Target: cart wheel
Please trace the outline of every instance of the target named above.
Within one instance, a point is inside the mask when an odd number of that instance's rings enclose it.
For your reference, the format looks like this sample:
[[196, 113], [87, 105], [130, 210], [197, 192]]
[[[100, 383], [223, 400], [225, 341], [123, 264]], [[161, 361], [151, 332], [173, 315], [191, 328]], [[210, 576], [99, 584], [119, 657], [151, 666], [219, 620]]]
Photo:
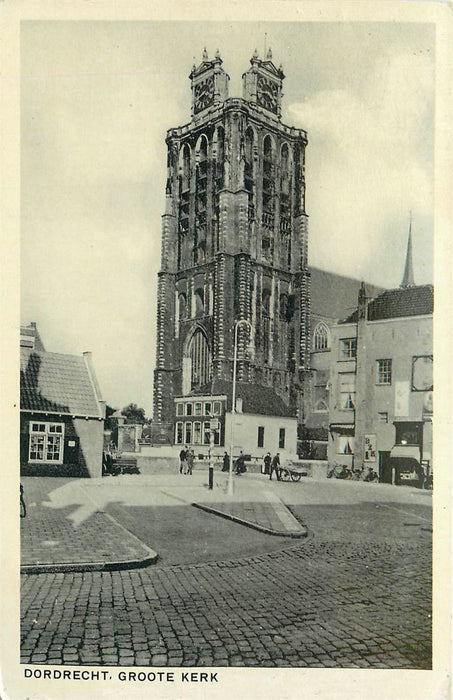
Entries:
[[301, 474], [299, 473], [291, 472], [291, 480], [294, 482], [299, 482], [301, 478]]
[[282, 468], [280, 474], [280, 479], [283, 481], [289, 481], [290, 479], [290, 473], [286, 468]]

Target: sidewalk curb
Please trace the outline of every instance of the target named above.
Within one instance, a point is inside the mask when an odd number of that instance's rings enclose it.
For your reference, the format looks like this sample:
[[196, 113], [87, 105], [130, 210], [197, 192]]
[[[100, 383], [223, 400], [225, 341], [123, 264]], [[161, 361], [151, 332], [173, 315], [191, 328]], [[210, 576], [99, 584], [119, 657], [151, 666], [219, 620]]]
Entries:
[[158, 554], [144, 543], [132, 533], [114, 519], [110, 514], [103, 510], [96, 511], [101, 513], [115, 524], [115, 526], [125, 532], [129, 538], [133, 538], [149, 555], [141, 559], [124, 560], [104, 562], [96, 562], [60, 563], [21, 565], [20, 570], [20, 574], [33, 575], [33, 574], [52, 573], [86, 572], [113, 571], [118, 571], [131, 569], [144, 568], [153, 564], [158, 560]]
[[232, 515], [226, 512], [218, 510], [204, 504], [196, 503], [192, 503], [191, 505], [199, 509], [238, 523], [250, 528], [257, 530], [270, 535], [294, 538], [298, 538], [307, 537], [308, 531], [302, 526], [300, 526], [300, 530], [291, 532], [286, 530], [282, 531], [272, 529]]

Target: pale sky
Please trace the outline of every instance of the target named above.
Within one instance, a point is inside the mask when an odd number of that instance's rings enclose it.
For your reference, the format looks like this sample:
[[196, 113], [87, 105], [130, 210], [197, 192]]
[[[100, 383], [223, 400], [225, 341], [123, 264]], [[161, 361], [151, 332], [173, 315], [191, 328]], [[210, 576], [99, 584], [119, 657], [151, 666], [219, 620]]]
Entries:
[[117, 409], [135, 401], [151, 415], [155, 341], [157, 273], [160, 265], [160, 230], [165, 201], [166, 130], [190, 122], [190, 71], [193, 63], [200, 64], [204, 45], [211, 59], [218, 47], [230, 79], [230, 96], [241, 96], [241, 78], [256, 47], [263, 58], [265, 40], [272, 49], [274, 62], [285, 70], [282, 121], [308, 131], [306, 178], [310, 265], [389, 287], [399, 286], [403, 272], [410, 211], [412, 215], [414, 273], [416, 284], [432, 282], [434, 90], [434, 25], [376, 23], [67, 22], [27, 22], [22, 24], [22, 137], [21, 160], [22, 215], [21, 266], [22, 322], [36, 321], [47, 351], [77, 354], [90, 350], [105, 400]]

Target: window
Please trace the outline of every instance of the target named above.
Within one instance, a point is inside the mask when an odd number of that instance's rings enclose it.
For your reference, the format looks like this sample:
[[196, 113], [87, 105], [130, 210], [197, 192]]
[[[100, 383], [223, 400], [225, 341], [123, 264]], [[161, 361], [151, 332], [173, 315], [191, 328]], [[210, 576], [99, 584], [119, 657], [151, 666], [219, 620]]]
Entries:
[[285, 447], [285, 428], [280, 428], [279, 431], [279, 447], [280, 449], [284, 449]]
[[378, 412], [378, 419], [379, 423], [383, 423], [388, 424], [388, 412]]
[[184, 415], [184, 404], [182, 403], [177, 403], [176, 406], [176, 414], [177, 416], [181, 416]]
[[194, 334], [190, 346], [191, 370], [191, 387], [200, 386], [205, 384], [209, 381], [211, 373], [211, 356], [207, 340], [204, 334], [201, 330], [197, 330]]
[[344, 360], [348, 359], [352, 359], [356, 357], [356, 338], [347, 338], [340, 340], [340, 359]]
[[210, 415], [212, 410], [212, 405], [210, 402], [206, 402], [204, 405], [204, 415]]
[[181, 422], [177, 422], [176, 425], [175, 440], [176, 444], [182, 444], [183, 442], [183, 423]]
[[186, 403], [185, 406], [186, 410], [186, 414], [187, 416], [191, 416], [193, 411], [193, 407], [192, 403]]
[[261, 448], [264, 447], [264, 430], [265, 430], [264, 426], [258, 426], [258, 430], [257, 447]]
[[29, 459], [30, 462], [44, 462], [63, 463], [64, 434], [64, 424], [60, 423], [53, 423], [35, 422], [30, 424]]
[[329, 349], [330, 344], [329, 339], [329, 331], [327, 325], [324, 322], [318, 323], [314, 330], [313, 341], [313, 350], [320, 351]]
[[205, 445], [209, 445], [210, 443], [210, 422], [208, 421], [203, 423], [203, 444]]
[[202, 405], [200, 402], [196, 402], [194, 406], [194, 414], [195, 416], [199, 416], [202, 415]]
[[377, 385], [390, 385], [392, 378], [392, 359], [381, 359], [377, 361]]
[[339, 392], [340, 408], [343, 410], [353, 410], [355, 407], [355, 375], [352, 373], [339, 374]]
[[187, 444], [191, 444], [192, 440], [192, 423], [190, 422], [186, 422], [185, 425], [185, 441], [183, 441]]
[[221, 413], [221, 402], [217, 401], [214, 401], [213, 403], [213, 407], [212, 414], [215, 415], [220, 415]]
[[193, 443], [196, 444], [201, 444], [201, 423], [196, 421], [193, 425]]

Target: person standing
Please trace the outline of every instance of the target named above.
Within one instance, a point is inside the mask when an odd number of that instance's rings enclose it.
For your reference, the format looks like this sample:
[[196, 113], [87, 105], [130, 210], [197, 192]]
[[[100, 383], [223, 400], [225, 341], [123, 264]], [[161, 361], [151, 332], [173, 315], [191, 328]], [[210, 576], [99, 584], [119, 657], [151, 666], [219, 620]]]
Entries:
[[192, 475], [193, 466], [194, 462], [194, 454], [193, 450], [188, 450], [187, 453], [186, 457], [187, 467], [187, 474]]
[[271, 464], [272, 459], [271, 456], [270, 452], [267, 452], [265, 455], [263, 460], [264, 464], [264, 474], [270, 474]]
[[276, 454], [273, 459], [272, 459], [270, 472], [269, 479], [272, 480], [272, 475], [274, 471], [275, 471], [278, 482], [281, 478], [280, 473], [280, 462], [279, 453], [276, 453]]
[[187, 454], [188, 450], [186, 445], [180, 452], [179, 457], [179, 473], [182, 474], [185, 470], [185, 468], [187, 460]]
[[223, 461], [222, 472], [229, 472], [230, 460], [230, 458], [227, 452], [225, 451], [223, 458]]

